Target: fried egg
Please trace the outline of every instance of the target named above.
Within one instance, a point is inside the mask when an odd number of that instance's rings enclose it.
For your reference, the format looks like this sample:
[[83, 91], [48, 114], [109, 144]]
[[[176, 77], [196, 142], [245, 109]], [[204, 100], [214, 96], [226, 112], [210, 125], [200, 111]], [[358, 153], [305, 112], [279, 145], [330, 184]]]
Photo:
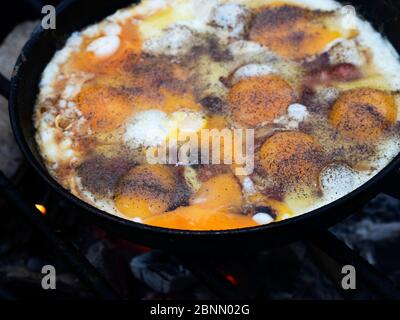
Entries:
[[[47, 168], [57, 181], [79, 198], [104, 211], [135, 222], [168, 228], [194, 230], [217, 230], [243, 228], [269, 224], [303, 214], [347, 195], [379, 173], [400, 151], [399, 103], [400, 75], [399, 56], [391, 44], [366, 21], [358, 17], [350, 17], [337, 1], [328, 0], [143, 0], [71, 35], [61, 50], [57, 51], [43, 72], [33, 119], [39, 151]], [[251, 129], [254, 133], [254, 171], [244, 176], [237, 174], [238, 163], [150, 164], [145, 154], [171, 141], [199, 135], [206, 129], [228, 130]], [[217, 148], [199, 139], [202, 145], [224, 156], [227, 150], [235, 154], [236, 147], [221, 140]]]

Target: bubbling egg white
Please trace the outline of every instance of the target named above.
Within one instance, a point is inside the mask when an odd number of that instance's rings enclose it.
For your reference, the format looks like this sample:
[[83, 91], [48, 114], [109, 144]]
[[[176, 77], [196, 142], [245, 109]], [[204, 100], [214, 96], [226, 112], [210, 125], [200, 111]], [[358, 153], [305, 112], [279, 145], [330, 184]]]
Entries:
[[258, 77], [265, 75], [274, 74], [278, 73], [278, 71], [273, 65], [269, 64], [249, 64], [240, 68], [234, 73], [232, 83], [233, 84], [245, 78]]
[[192, 30], [185, 26], [176, 25], [169, 28], [163, 32], [160, 36], [156, 38], [148, 39], [144, 42], [144, 46], [143, 50], [146, 52], [156, 54], [160, 54], [160, 53], [172, 56], [185, 55], [195, 44], [196, 39]]
[[89, 52], [93, 52], [94, 53], [96, 57], [103, 58], [109, 57], [118, 51], [120, 44], [120, 38], [116, 35], [108, 35], [97, 39], [90, 43], [86, 50]]
[[233, 3], [225, 3], [227, 4], [222, 4], [213, 9], [211, 13], [211, 23], [215, 25], [222, 37], [231, 38], [241, 38], [245, 34], [248, 23], [251, 17], [250, 11], [244, 6], [239, 4]]
[[133, 117], [126, 125], [126, 130], [123, 136], [125, 143], [132, 148], [145, 147], [155, 147], [160, 145], [169, 138], [176, 138], [179, 133], [187, 134], [196, 133], [206, 126], [206, 121], [204, 115], [198, 112], [180, 111], [176, 111], [169, 115], [162, 111], [155, 109], [151, 109], [142, 112]]

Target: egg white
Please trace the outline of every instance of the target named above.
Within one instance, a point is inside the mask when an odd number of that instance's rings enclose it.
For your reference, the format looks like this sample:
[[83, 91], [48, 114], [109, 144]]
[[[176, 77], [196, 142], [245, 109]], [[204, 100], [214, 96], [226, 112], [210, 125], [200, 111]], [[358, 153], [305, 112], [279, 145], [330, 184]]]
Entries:
[[185, 134], [197, 133], [207, 124], [204, 116], [201, 112], [181, 111], [176, 111], [169, 115], [157, 109], [150, 109], [142, 112], [133, 117], [127, 124], [123, 139], [127, 145], [133, 148], [146, 147], [155, 147], [160, 145], [168, 139], [174, 138], [177, 139], [180, 133]]

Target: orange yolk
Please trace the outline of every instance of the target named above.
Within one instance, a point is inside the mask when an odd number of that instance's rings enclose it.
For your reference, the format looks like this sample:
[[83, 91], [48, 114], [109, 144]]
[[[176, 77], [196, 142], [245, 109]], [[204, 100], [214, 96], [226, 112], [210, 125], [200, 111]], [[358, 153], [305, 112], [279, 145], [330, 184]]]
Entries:
[[190, 199], [190, 204], [195, 205], [200, 205], [208, 208], [211, 210], [217, 210], [226, 209], [234, 211], [239, 211], [243, 201], [242, 196], [241, 188], [238, 182], [235, 177], [229, 174], [225, 174], [214, 177], [203, 183], [201, 187], [195, 195]]
[[119, 127], [123, 122], [126, 119], [133, 113], [133, 107], [129, 100], [115, 89], [110, 87], [87, 87], [89, 88], [82, 89], [77, 98], [77, 105], [80, 110], [92, 129], [95, 133], [108, 132], [112, 131]]
[[306, 134], [299, 132], [283, 132], [275, 134], [264, 143], [259, 152], [259, 167], [265, 175], [280, 186], [299, 185], [303, 185], [312, 186], [317, 184], [319, 173], [322, 165], [322, 150], [316, 139]]
[[124, 89], [119, 89], [119, 84], [116, 83], [117, 87], [113, 88], [112, 78], [108, 83], [98, 83], [93, 85], [89, 85], [81, 90], [76, 100], [78, 107], [88, 122], [92, 130], [96, 133], [110, 132], [116, 129], [128, 118], [136, 113], [150, 109], [156, 108], [167, 113], [171, 113], [183, 109], [193, 111], [201, 111], [201, 106], [195, 102], [195, 98], [189, 94], [174, 94], [166, 90], [162, 90], [163, 97], [153, 96], [147, 93], [150, 90], [129, 91], [125, 92]]
[[260, 77], [254, 77], [242, 80], [233, 86], [229, 93], [229, 105], [232, 118], [235, 122], [241, 123], [245, 125], [255, 126], [260, 125], [266, 122], [271, 122], [275, 119], [283, 115], [287, 112], [287, 107], [294, 102], [294, 91], [288, 83], [280, 77], [272, 75]]
[[175, 177], [167, 167], [156, 165], [140, 165], [130, 170], [118, 183], [115, 199], [115, 204], [118, 210], [127, 217], [132, 218], [144, 218], [165, 212], [171, 205], [174, 194], [177, 184]]
[[385, 130], [396, 122], [397, 118], [397, 109], [394, 97], [387, 92], [375, 89], [365, 88], [360, 88], [347, 91], [342, 94], [333, 106], [329, 117], [330, 123], [345, 137], [359, 141], [372, 141], [377, 139], [382, 136]]
[[135, 195], [133, 194], [129, 196], [125, 196], [117, 197], [115, 201], [118, 210], [125, 216], [129, 218], [144, 218], [167, 211], [168, 207], [168, 203], [161, 199], [154, 199], [148, 198], [143, 195]]
[[140, 32], [138, 26], [128, 19], [121, 27], [122, 27], [120, 37], [124, 43], [126, 49], [129, 49], [130, 52], [139, 53], [141, 50], [142, 44], [142, 40], [140, 34]]
[[329, 29], [318, 16], [319, 13], [322, 17], [323, 13], [313, 12], [300, 7], [284, 4], [275, 4], [264, 8], [259, 11], [254, 18], [252, 27], [250, 31], [250, 39], [266, 46], [283, 57], [291, 59], [301, 59], [311, 55], [320, 54], [329, 43], [341, 36], [340, 32]]
[[189, 207], [181, 207], [173, 211], [160, 215], [151, 217], [144, 220], [146, 224], [174, 229], [197, 230], [217, 230], [243, 228], [247, 227], [258, 226], [251, 217], [243, 215], [239, 213], [243, 202], [241, 189], [239, 184], [235, 178], [229, 174], [224, 174], [212, 178], [204, 183], [196, 194], [192, 196]]
[[213, 211], [201, 206], [190, 206], [188, 207], [181, 207], [172, 212], [148, 218], [144, 220], [144, 223], [155, 226], [173, 229], [188, 230], [200, 230], [204, 231], [215, 230], [222, 230], [235, 229], [259, 226], [251, 217], [239, 214], [230, 213], [225, 211]]
[[193, 95], [188, 93], [180, 93], [176, 94], [169, 91], [165, 89], [160, 89], [164, 97], [164, 101], [161, 109], [165, 112], [170, 113], [181, 109], [185, 109], [193, 111], [201, 111], [201, 105], [195, 102], [195, 99]]

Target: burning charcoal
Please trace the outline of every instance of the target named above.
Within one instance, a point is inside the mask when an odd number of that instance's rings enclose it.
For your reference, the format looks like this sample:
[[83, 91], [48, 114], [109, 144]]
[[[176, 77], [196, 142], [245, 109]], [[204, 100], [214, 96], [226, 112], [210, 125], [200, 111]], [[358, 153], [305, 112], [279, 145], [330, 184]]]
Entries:
[[360, 211], [344, 222], [338, 225], [333, 228], [334, 233], [341, 239], [347, 243], [356, 251], [371, 263], [389, 274], [395, 272], [400, 269], [400, 259], [395, 255], [391, 254], [397, 247], [400, 237], [400, 225], [399, 221], [400, 215], [400, 205], [399, 201], [385, 195], [379, 195]]
[[98, 240], [91, 245], [87, 251], [86, 256], [90, 262], [119, 293], [125, 294], [128, 290], [129, 270], [126, 270], [125, 266], [125, 262], [122, 258], [118, 251], [111, 243], [106, 240]]
[[[0, 259], [0, 273], [1, 283], [9, 287], [11, 291], [15, 293], [18, 298], [23, 297], [29, 297], [33, 296], [38, 299], [46, 298], [57, 299], [73, 298], [76, 299], [93, 299], [92, 293], [87, 290], [75, 275], [66, 270], [52, 260], [39, 256], [32, 256], [31, 252], [22, 251], [20, 252], [14, 252], [10, 258]], [[57, 290], [46, 291], [42, 289], [41, 282], [43, 275], [41, 272], [42, 267], [47, 264], [54, 265], [57, 271]]]
[[302, 243], [298, 242], [284, 247], [259, 254], [258, 259], [252, 269], [256, 276], [252, 279], [255, 290], [264, 298], [275, 300], [320, 299], [340, 299], [341, 297], [334, 286], [320, 268], [314, 264], [307, 248]]
[[131, 270], [137, 279], [141, 280], [155, 291], [159, 293], [168, 294], [181, 292], [194, 284], [195, 280], [190, 271], [186, 269], [174, 258], [168, 255], [158, 251], [153, 251], [133, 258], [130, 264]]

